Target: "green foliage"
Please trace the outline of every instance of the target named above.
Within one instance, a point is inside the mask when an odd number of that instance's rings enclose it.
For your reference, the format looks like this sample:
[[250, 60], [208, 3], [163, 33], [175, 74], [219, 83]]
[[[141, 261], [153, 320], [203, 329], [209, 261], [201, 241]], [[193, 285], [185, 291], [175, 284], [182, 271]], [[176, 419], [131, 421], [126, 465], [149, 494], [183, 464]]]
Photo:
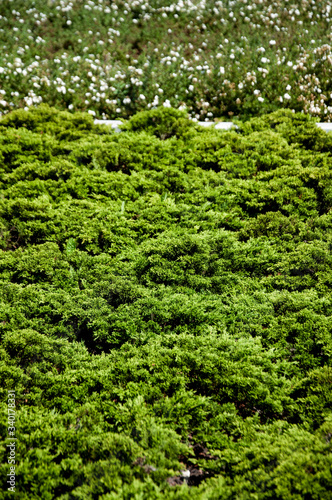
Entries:
[[[293, 500], [329, 498], [332, 490], [331, 461], [331, 361], [332, 302], [331, 139], [307, 117], [284, 110], [239, 125], [239, 133], [197, 128], [180, 113], [165, 107], [132, 117], [121, 134], [94, 125], [89, 115], [70, 115], [44, 105], [31, 111], [17, 111], [0, 120], [0, 388], [2, 405], [1, 436], [7, 438], [6, 390], [16, 390], [17, 490], [21, 499], [161, 499], [262, 499]], [[5, 438], [0, 443], [1, 462], [7, 466], [8, 452]], [[4, 473], [1, 480], [3, 498], [10, 498]], [[191, 471], [187, 484], [180, 472]]]
[[171, 108], [158, 108], [151, 111], [143, 111], [131, 117], [126, 127], [122, 127], [126, 130], [138, 132], [143, 130], [156, 136], [160, 139], [164, 140], [174, 136], [180, 137], [194, 127], [194, 125], [187, 117], [185, 112]]

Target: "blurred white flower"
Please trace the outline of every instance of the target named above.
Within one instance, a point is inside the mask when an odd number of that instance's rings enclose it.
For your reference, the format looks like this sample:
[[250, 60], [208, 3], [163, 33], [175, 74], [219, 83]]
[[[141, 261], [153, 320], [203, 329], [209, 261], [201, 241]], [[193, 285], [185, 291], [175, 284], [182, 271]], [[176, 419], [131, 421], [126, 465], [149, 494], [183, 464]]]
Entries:
[[289, 85], [287, 85], [286, 90], [286, 91], [290, 91], [291, 90], [291, 86]]
[[283, 97], [285, 98], [283, 99], [290, 100], [291, 98], [291, 96], [287, 93], [285, 93]]
[[254, 95], [259, 95], [260, 94], [260, 90], [256, 89], [255, 91], [254, 89]]
[[153, 106], [157, 106], [159, 103], [159, 96], [155, 95], [154, 99], [151, 105]]
[[221, 66], [219, 71], [221, 75], [222, 74], [225, 74], [225, 68]]
[[271, 46], [276, 45], [276, 41], [274, 40], [270, 40], [269, 42], [269, 46], [270, 44]]
[[260, 102], [264, 102], [264, 98], [260, 96], [258, 98], [259, 103]]
[[170, 101], [168, 100], [166, 100], [163, 104], [164, 107], [171, 107]]
[[97, 116], [96, 115], [95, 111], [91, 110], [88, 110], [88, 113], [93, 116]]

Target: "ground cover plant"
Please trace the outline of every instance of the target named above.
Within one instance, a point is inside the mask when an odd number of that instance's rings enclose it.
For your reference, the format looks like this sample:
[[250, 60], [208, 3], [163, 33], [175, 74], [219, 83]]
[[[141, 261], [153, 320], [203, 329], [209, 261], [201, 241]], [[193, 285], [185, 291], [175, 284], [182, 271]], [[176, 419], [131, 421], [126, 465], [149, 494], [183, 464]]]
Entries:
[[43, 102], [65, 109], [87, 111], [100, 118], [125, 118], [139, 111], [161, 105], [186, 108], [192, 118], [198, 120], [228, 119], [237, 116], [243, 118], [260, 115], [284, 108], [307, 112], [323, 121], [331, 121], [332, 109], [331, 79], [332, 75], [332, 49], [331, 44], [332, 0], [305, 0], [295, 3], [288, 0], [203, 0], [199, 1], [183, 0], [173, 3], [167, 0], [8, 0], [0, 3], [0, 113], [4, 114], [18, 107], [24, 108]]
[[16, 390], [16, 494], [21, 499], [246, 499], [330, 499], [332, 494], [331, 289], [332, 235], [331, 136], [319, 129], [311, 117], [285, 109], [238, 124], [240, 129], [226, 132], [198, 127], [180, 111], [165, 107], [135, 115], [119, 133], [95, 123], [89, 114], [62, 112], [44, 105], [27, 111], [17, 109], [0, 120], [0, 310], [1, 476], [2, 499], [11, 498], [6, 482], [8, 464], [6, 400], [8, 390]]

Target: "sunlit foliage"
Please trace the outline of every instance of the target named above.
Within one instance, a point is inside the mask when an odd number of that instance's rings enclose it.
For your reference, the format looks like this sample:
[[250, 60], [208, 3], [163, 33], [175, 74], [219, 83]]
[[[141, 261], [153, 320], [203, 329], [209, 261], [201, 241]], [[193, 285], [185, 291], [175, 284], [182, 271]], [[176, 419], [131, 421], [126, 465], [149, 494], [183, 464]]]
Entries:
[[[304, 114], [284, 110], [239, 124], [239, 129], [226, 132], [198, 127], [179, 111], [164, 107], [134, 116], [119, 134], [93, 123], [92, 115], [60, 112], [45, 105], [29, 111], [16, 110], [0, 120], [0, 379], [1, 405], [5, 409], [7, 389], [15, 389], [17, 402], [17, 489], [20, 499], [212, 499], [328, 499], [332, 490], [332, 393], [331, 388], [332, 272], [331, 165], [332, 137], [316, 127], [315, 122]], [[5, 473], [1, 475], [2, 498], [10, 498]], [[6, 464], [6, 440], [1, 441], [1, 464]], [[6, 416], [1, 412], [1, 437], [6, 437]]]

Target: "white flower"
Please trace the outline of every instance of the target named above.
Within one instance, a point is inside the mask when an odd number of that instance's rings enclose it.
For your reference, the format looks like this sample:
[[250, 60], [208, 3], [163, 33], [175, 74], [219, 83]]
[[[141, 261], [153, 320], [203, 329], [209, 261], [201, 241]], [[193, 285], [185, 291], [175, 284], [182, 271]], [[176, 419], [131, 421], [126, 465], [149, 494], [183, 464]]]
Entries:
[[190, 89], [188, 90], [192, 92], [194, 90], [194, 86], [193, 85], [189, 85], [188, 89]]
[[225, 68], [221, 66], [219, 72], [220, 70], [220, 74], [225, 74]]
[[291, 98], [291, 96], [287, 93], [285, 93], [283, 97], [285, 98], [283, 99], [290, 100]]
[[274, 40], [270, 40], [269, 44], [272, 46], [276, 44], [276, 41]]
[[254, 89], [254, 95], [259, 95], [260, 94], [260, 90], [256, 89], [255, 91]]
[[286, 91], [290, 91], [291, 90], [291, 86], [289, 85], [287, 85], [286, 90]]
[[140, 94], [139, 97], [141, 100], [145, 100], [146, 99], [144, 95], [142, 94]]
[[170, 101], [168, 100], [166, 100], [163, 104], [164, 107], [171, 107]]
[[260, 96], [258, 98], [259, 103], [260, 102], [264, 102], [264, 98]]
[[267, 63], [270, 62], [269, 59], [265, 58], [267, 57], [262, 57], [264, 58], [261, 58], [261, 62], [263, 63]]
[[123, 100], [123, 104], [129, 104], [131, 101], [132, 100], [128, 97], [125, 97]]
[[69, 110], [72, 110], [74, 108], [73, 104], [70, 104], [68, 107]]
[[93, 116], [97, 116], [96, 115], [95, 111], [91, 110], [88, 110], [88, 113]]
[[243, 85], [244, 86], [242, 82], [241, 81], [238, 85], [239, 90], [240, 89], [243, 89]]

